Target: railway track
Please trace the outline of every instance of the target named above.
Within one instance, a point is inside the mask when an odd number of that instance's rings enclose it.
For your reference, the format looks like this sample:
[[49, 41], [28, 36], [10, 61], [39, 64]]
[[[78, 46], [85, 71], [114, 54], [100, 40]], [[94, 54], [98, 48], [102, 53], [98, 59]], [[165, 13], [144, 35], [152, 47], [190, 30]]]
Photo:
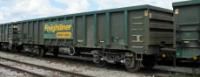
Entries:
[[[164, 74], [157, 74], [154, 76], [158, 77], [156, 76], [161, 77], [168, 77], [172, 75], [179, 74], [181, 74], [187, 76], [200, 77], [200, 68], [188, 67], [178, 66], [174, 67], [172, 64], [172, 66], [160, 65], [156, 65], [151, 71], [157, 71], [153, 73], [160, 73], [158, 72], [162, 73], [166, 73], [164, 76]], [[144, 74], [146, 71], [148, 71], [150, 70], [146, 70], [144, 67], [141, 71], [143, 71]], [[63, 56], [63, 58], [67, 58], [65, 57]], [[117, 69], [115, 70], [119, 70], [121, 69]], [[44, 59], [47, 60], [49, 59]], [[168, 75], [166, 76], [167, 73]]]
[[[173, 65], [171, 66], [161, 65], [157, 65], [151, 70], [153, 71], [157, 71], [154, 73], [160, 73], [158, 72], [162, 73], [166, 73], [169, 75], [166, 76], [166, 74], [165, 75], [161, 74], [157, 74], [154, 76], [162, 77], [167, 77], [173, 75], [177, 74], [181, 74], [187, 76], [200, 77], [200, 67], [198, 68], [192, 67], [188, 67], [178, 66], [174, 67]], [[146, 69], [142, 70], [144, 74], [146, 72], [144, 71], [148, 71], [150, 70], [146, 70], [144, 70]], [[61, 56], [64, 58], [69, 58], [67, 57]], [[86, 61], [88, 61], [87, 59]]]
[[[167, 72], [168, 73], [168, 77], [170, 76], [171, 77], [183, 77], [181, 76], [188, 77], [200, 77], [200, 68], [196, 68], [186, 67], [176, 67], [170, 66], [158, 65], [154, 67], [154, 70], [159, 71]], [[161, 76], [157, 75], [160, 77], [167, 77], [165, 76]]]
[[[153, 77], [151, 76], [160, 77], [171, 77], [171, 76], [175, 77], [179, 77], [180, 75], [182, 76], [189, 77], [187, 76], [192, 77], [199, 77], [200, 75], [200, 68], [196, 68], [196, 69], [188, 67], [181, 67], [165, 66], [157, 65], [153, 70], [149, 70], [143, 69], [138, 72], [138, 74], [136, 71], [136, 74], [147, 75], [147, 77]], [[61, 63], [65, 61], [66, 59], [65, 57], [55, 58], [47, 57], [49, 58], [36, 58], [38, 59], [52, 62], [56, 62], [60, 63], [61, 61]], [[15, 59], [10, 58], [12, 57], [8, 58], [5, 56], [0, 56], [0, 62], [3, 58], [3, 60], [10, 60], [16, 62], [14, 61], [25, 63], [23, 62], [21, 62], [23, 61], [19, 59], [19, 61]], [[125, 69], [123, 68], [119, 68], [121, 67], [117, 68], [116, 69], [116, 70], [120, 70], [122, 71]], [[26, 56], [26, 55], [21, 54], [17, 54], [17, 55]], [[26, 63], [24, 64], [29, 64], [32, 62], [24, 62]], [[45, 66], [41, 66], [43, 67], [38, 67], [40, 68], [47, 67]], [[5, 55], [9, 53], [7, 51]], [[10, 53], [8, 54], [12, 54], [14, 53]], [[35, 65], [35, 64], [36, 63], [32, 64]], [[37, 76], [40, 77], [42, 76]], [[14, 54], [16, 54], [15, 52]], [[36, 66], [38, 66], [37, 64]], [[113, 68], [115, 68], [114, 66]], [[96, 72], [98, 72], [97, 70]], [[78, 77], [80, 77], [79, 75]], [[85, 75], [84, 77], [86, 77]]]
[[153, 69], [160, 70], [161, 70], [169, 72], [181, 73], [188, 74], [195, 74], [200, 76], [200, 68], [194, 68], [190, 67], [192, 68], [188, 67], [178, 67], [168, 66], [164, 66], [161, 65], [157, 66]]
[[0, 58], [0, 65], [4, 67], [18, 71], [27, 73], [37, 77], [93, 77], [91, 76], [90, 76], [82, 74], [72, 72], [66, 71], [59, 69], [49, 67], [33, 64], [20, 61], [7, 58], [1, 57]]

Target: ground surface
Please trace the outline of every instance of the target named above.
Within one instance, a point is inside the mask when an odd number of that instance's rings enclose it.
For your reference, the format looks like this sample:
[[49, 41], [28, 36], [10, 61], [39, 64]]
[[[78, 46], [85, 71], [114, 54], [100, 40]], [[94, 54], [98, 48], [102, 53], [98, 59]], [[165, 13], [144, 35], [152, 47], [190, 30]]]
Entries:
[[[138, 72], [134, 73], [130, 73], [126, 71], [123, 67], [119, 67], [114, 65], [107, 66], [109, 67], [101, 68], [96, 66], [90, 62], [86, 61], [78, 60], [69, 59], [61, 58], [54, 58], [50, 57], [44, 58], [37, 58], [26, 56], [21, 55], [17, 54], [10, 53], [0, 52], [0, 56], [2, 57], [9, 58], [26, 62], [36, 64], [50, 67], [55, 68], [62, 69], [68, 71], [84, 74], [97, 77], [169, 77], [170, 72], [165, 72], [150, 70], [149, 71], [143, 70], [143, 69]], [[4, 70], [4, 69], [0, 69], [0, 73], [0, 77], [23, 77], [27, 77], [27, 76], [20, 73], [13, 72], [11, 73], [7, 72], [10, 70], [5, 70], [5, 72], [1, 72], [1, 70], [4, 71]], [[13, 75], [11, 74], [15, 74]], [[15, 75], [16, 74], [16, 76]]]

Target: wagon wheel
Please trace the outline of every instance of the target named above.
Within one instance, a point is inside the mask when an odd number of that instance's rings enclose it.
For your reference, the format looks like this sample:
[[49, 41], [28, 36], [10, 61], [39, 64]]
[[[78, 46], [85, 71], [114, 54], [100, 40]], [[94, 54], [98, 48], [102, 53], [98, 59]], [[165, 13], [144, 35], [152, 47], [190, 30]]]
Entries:
[[37, 56], [41, 57], [44, 57], [46, 55], [46, 51], [42, 48], [40, 48], [39, 51], [39, 55]]
[[34, 48], [32, 49], [32, 53], [33, 53], [37, 56], [41, 55], [40, 54], [40, 49], [38, 48]]
[[92, 50], [93, 57], [93, 61], [97, 66], [102, 67], [106, 66], [107, 64], [107, 62], [100, 59], [103, 57], [101, 56], [100, 51], [96, 50], [94, 50], [93, 52]]
[[33, 48], [32, 52], [35, 54], [37, 55], [35, 56], [42, 57], [46, 54], [45, 53], [44, 49], [37, 47], [39, 48]]
[[70, 47], [69, 55], [72, 56], [73, 56], [77, 53], [76, 52], [74, 47]]
[[8, 44], [7, 48], [6, 46], [5, 49], [7, 51], [16, 52], [16, 48], [15, 45], [11, 44]]
[[125, 60], [125, 65], [126, 69], [130, 72], [134, 72], [139, 70], [140, 68], [140, 62], [139, 61], [134, 59], [134, 57], [126, 57]]

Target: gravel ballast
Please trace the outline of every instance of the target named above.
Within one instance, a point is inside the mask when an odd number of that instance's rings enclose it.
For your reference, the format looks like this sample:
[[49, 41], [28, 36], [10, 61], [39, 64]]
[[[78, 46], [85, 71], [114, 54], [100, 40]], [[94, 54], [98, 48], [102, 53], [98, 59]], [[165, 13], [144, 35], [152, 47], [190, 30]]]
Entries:
[[79, 63], [80, 62], [73, 63], [75, 62], [71, 63], [70, 61], [68, 62], [67, 60], [61, 63], [61, 62], [54, 61], [56, 62], [44, 60], [30, 57], [20, 55], [11, 53], [1, 52], [0, 51], [0, 56], [6, 58], [8, 58], [21, 61], [25, 62], [39, 65], [44, 66], [60, 69], [64, 70], [78, 73], [92, 76], [99, 77], [146, 77], [146, 75], [139, 73], [130, 73], [126, 71], [122, 70], [109, 69], [105, 68], [101, 68], [88, 65]]

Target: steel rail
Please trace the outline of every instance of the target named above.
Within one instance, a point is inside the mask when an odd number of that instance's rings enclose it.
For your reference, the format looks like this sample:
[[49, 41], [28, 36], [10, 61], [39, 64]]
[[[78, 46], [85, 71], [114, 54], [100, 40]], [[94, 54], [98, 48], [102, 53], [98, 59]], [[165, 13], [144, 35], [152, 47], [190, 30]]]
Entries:
[[36, 73], [22, 69], [15, 67], [7, 65], [0, 63], [0, 66], [5, 67], [7, 69], [11, 69], [17, 71], [19, 71], [23, 73], [27, 73], [34, 76], [39, 77], [46, 77], [46, 76]]
[[[17, 60], [10, 59], [8, 58], [0, 57], [0, 59], [4, 59], [4, 60], [18, 63], [30, 66], [34, 66], [35, 67], [44, 69], [52, 71], [56, 71], [62, 73], [69, 74], [73, 76], [75, 76], [78, 77], [76, 76], [81, 77], [94, 77], [92, 76], [91, 76], [83, 74], [73, 72], [69, 71], [67, 71], [60, 69], [50, 67], [39, 65], [26, 62], [24, 62]], [[31, 72], [25, 71], [23, 69], [19, 69], [20, 70], [28, 73], [32, 73]], [[12, 69], [12, 66], [5, 65], [1, 65], [7, 67], [11, 67]], [[44, 77], [42, 75], [39, 77]], [[14, 66], [13, 69], [15, 69]], [[16, 68], [17, 69], [18, 71], [18, 68]], [[0, 64], [1, 64], [1, 63], [0, 62]], [[33, 72], [33, 74], [34, 74], [34, 73]]]

